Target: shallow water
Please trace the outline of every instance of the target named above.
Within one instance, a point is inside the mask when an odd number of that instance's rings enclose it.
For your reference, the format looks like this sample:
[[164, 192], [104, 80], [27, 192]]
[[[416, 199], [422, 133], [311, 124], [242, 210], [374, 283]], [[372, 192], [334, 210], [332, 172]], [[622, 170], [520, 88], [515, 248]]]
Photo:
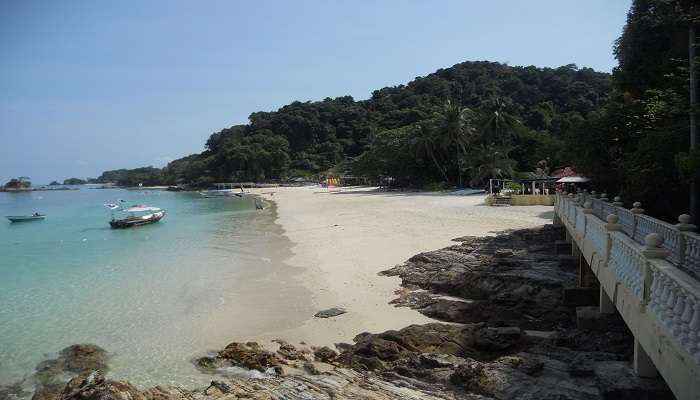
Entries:
[[[289, 255], [290, 245], [274, 221], [274, 211], [256, 212], [252, 201], [236, 199], [206, 199], [196, 194], [153, 191], [101, 190], [84, 188], [74, 191], [0, 193], [0, 215], [27, 214], [37, 211], [47, 214], [46, 220], [11, 224], [6, 220], [0, 221], [0, 385], [31, 376], [37, 362], [51, 357], [65, 346], [77, 343], [95, 343], [111, 353], [109, 377], [127, 379], [140, 386], [175, 383], [190, 387], [205, 385], [212, 377], [199, 374], [189, 362], [192, 358], [236, 340], [298, 326], [313, 313], [310, 294], [296, 283], [294, 276], [299, 272], [283, 262]], [[126, 230], [109, 229], [109, 211], [102, 205], [124, 199], [127, 204], [147, 204], [164, 208], [168, 214], [159, 223]]]

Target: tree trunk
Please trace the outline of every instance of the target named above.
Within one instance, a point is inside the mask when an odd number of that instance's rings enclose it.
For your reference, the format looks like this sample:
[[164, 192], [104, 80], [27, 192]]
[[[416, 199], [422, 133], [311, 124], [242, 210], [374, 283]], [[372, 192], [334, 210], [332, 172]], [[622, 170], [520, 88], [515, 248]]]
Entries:
[[[690, 108], [689, 112], [690, 122], [690, 147], [691, 153], [697, 150], [698, 146], [698, 139], [696, 115], [695, 115], [697, 104], [697, 86], [695, 72], [695, 30], [694, 21], [690, 21], [689, 26], [689, 76]], [[690, 187], [690, 214], [694, 223], [697, 224], [700, 222], [700, 192], [700, 185], [696, 176], [693, 176]]]
[[458, 187], [459, 188], [463, 187], [462, 186], [461, 164], [460, 161], [460, 153], [458, 149], [457, 153], [457, 157], [456, 161], [457, 165]]
[[445, 180], [445, 181], [449, 183], [449, 179], [446, 173], [442, 167], [441, 167], [436, 158], [434, 154], [431, 154], [431, 158], [436, 166], [443, 176]]

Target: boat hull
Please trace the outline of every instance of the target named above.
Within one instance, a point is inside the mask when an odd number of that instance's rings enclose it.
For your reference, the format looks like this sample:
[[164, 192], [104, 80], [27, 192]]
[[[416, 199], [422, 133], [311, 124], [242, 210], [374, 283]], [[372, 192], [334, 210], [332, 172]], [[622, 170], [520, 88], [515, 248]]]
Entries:
[[38, 216], [6, 216], [7, 219], [14, 223], [19, 222], [21, 222], [36, 221], [45, 219], [45, 215], [40, 215]]
[[165, 211], [157, 213], [151, 215], [146, 218], [138, 217], [133, 217], [117, 220], [112, 220], [109, 222], [111, 227], [114, 229], [123, 229], [150, 224], [160, 221], [165, 215]]

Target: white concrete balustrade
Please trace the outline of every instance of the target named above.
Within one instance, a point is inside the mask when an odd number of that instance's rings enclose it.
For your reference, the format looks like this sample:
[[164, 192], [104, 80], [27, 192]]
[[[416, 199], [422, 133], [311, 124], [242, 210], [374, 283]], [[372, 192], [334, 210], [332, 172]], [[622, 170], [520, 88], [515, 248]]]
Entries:
[[700, 276], [700, 235], [690, 232], [684, 232], [681, 237], [682, 243], [681, 249], [683, 255], [680, 263], [684, 269], [693, 273], [697, 276]]
[[608, 265], [626, 287], [632, 290], [633, 293], [641, 298], [645, 263], [644, 258], [625, 236], [619, 233], [615, 233], [610, 236], [611, 244], [610, 255]]
[[[584, 193], [575, 195], [558, 193], [555, 198], [555, 220], [565, 226], [572, 242], [600, 282], [601, 296], [611, 300], [635, 337], [635, 371], [643, 375], [655, 368], [664, 378], [678, 399], [700, 399], [700, 237], [687, 215], [680, 215], [678, 224], [674, 225], [645, 215], [641, 203], [636, 202], [631, 209], [625, 209], [619, 196], [611, 203], [606, 194]], [[653, 367], [637, 365], [649, 359]]]

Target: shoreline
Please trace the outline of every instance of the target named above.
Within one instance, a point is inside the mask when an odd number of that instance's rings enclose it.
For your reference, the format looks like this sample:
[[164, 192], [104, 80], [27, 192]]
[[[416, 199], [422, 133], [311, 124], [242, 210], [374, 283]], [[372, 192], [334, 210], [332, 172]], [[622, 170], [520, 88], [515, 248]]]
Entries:
[[[669, 399], [674, 398], [664, 380], [637, 377], [629, 363], [633, 353], [632, 336], [620, 316], [608, 316], [606, 330], [578, 328], [575, 308], [563, 303], [564, 289], [577, 284], [577, 270], [561, 266], [554, 243], [565, 231], [550, 224], [531, 229], [520, 229], [485, 237], [462, 237], [449, 247], [419, 254], [383, 273], [400, 277], [408, 296], [403, 305], [440, 318], [441, 322], [408, 326], [395, 330], [357, 335], [351, 344], [337, 346], [338, 350], [276, 340], [277, 348], [268, 350], [254, 342], [231, 342], [223, 350], [213, 351], [192, 361], [199, 371], [212, 377], [210, 385], [188, 390], [177, 384], [144, 388], [108, 378], [100, 371], [108, 367], [104, 349], [88, 344], [75, 345], [61, 351], [58, 358], [50, 360], [39, 376], [44, 384], [37, 387], [33, 400], [78, 400], [92, 398], [118, 398], [184, 400], [223, 400], [237, 398], [264, 400], [275, 398], [295, 400], [361, 398], [371, 400], [405, 399], [422, 400], [563, 398], [581, 400], [635, 397]], [[0, 387], [8, 396], [24, 397], [28, 394], [16, 386]], [[52, 379], [68, 371], [74, 376], [68, 383], [54, 385]], [[458, 296], [446, 299], [445, 294]]]
[[280, 338], [291, 343], [308, 343], [319, 346], [332, 346], [336, 343], [349, 343], [357, 335], [364, 332], [375, 333], [393, 329], [399, 329], [412, 324], [423, 324], [437, 321], [407, 307], [397, 307], [391, 303], [402, 289], [398, 277], [380, 276], [380, 272], [403, 262], [418, 253], [444, 247], [454, 243], [452, 239], [465, 235], [488, 236], [507, 229], [534, 227], [549, 222], [549, 206], [516, 207], [509, 210], [482, 205], [484, 195], [456, 196], [445, 193], [425, 192], [382, 192], [370, 187], [341, 188], [337, 193], [316, 186], [299, 187], [278, 187], [272, 196], [263, 189], [250, 191], [267, 201], [274, 201], [275, 221], [282, 229], [282, 234], [290, 240], [292, 256], [284, 260], [285, 265], [303, 270], [295, 277], [295, 281], [311, 293], [313, 307], [318, 311], [336, 307], [344, 308], [348, 313], [330, 318], [317, 318], [312, 315], [298, 327], [255, 335], [248, 339], [268, 344]]

